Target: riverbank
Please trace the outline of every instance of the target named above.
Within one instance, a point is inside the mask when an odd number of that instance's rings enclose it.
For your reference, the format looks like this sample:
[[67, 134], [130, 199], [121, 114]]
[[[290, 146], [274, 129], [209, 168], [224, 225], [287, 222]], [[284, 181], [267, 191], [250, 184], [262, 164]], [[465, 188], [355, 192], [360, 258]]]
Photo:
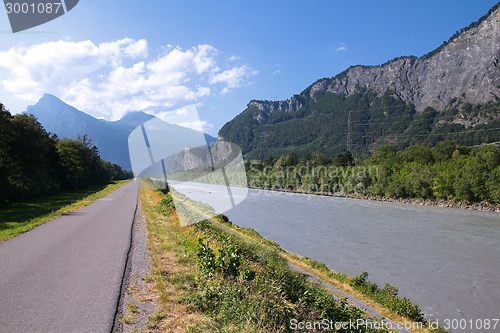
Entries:
[[[321, 305], [321, 312], [347, 316], [356, 315], [358, 309], [352, 308], [342, 301], [336, 305], [329, 291], [305, 279], [303, 273], [294, 272], [288, 265], [288, 262], [336, 288], [344, 291], [374, 309], [384, 317], [390, 317], [395, 322], [408, 321], [364, 295], [359, 288], [351, 285], [353, 278], [341, 273], [334, 273], [318, 262], [289, 253], [272, 241], [264, 239], [252, 229], [242, 228], [216, 218], [212, 226], [207, 221], [186, 227], [179, 227], [177, 215], [182, 214], [183, 210], [175, 212], [170, 196], [153, 191], [140, 190], [146, 219], [150, 225], [153, 268], [152, 277], [157, 283], [158, 292], [163, 295], [160, 308], [151, 324], [154, 330], [176, 331], [172, 328], [189, 327], [191, 331], [207, 332], [238, 328], [242, 331], [266, 332], [273, 331], [294, 331], [290, 327], [290, 319], [318, 319], [320, 315], [315, 309], [316, 305]], [[233, 262], [234, 266], [224, 266], [224, 262]], [[189, 201], [188, 206], [197, 204]], [[201, 235], [202, 244], [197, 241]], [[421, 332], [429, 330], [411, 330]]]
[[491, 204], [486, 202], [476, 203], [465, 202], [456, 200], [432, 199], [425, 199], [411, 198], [401, 199], [386, 197], [379, 197], [356, 194], [348, 194], [341, 192], [329, 193], [331, 192], [320, 192], [296, 190], [273, 188], [267, 188], [248, 186], [251, 189], [272, 191], [288, 193], [304, 194], [313, 195], [335, 197], [344, 198], [359, 199], [373, 201], [388, 202], [402, 204], [424, 205], [441, 207], [446, 208], [454, 208], [474, 210], [500, 213], [500, 204]]

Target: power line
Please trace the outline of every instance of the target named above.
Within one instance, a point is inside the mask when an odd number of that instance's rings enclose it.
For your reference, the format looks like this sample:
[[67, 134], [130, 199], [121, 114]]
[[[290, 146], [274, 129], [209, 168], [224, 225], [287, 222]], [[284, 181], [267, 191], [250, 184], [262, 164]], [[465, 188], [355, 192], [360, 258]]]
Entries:
[[[478, 129], [471, 130], [467, 130], [454, 132], [442, 133], [435, 133], [421, 134], [407, 135], [403, 135], [395, 134], [396, 136], [401, 137], [408, 137], [421, 136], [442, 135], [452, 135], [457, 134], [477, 132], [484, 131], [488, 131], [500, 129], [500, 127], [496, 128]], [[357, 136], [357, 138], [363, 138], [372, 137], [370, 138], [377, 137], [381, 137], [385, 135], [381, 134], [380, 135], [376, 135], [370, 136], [369, 135]], [[349, 134], [349, 132], [343, 132], [339, 133], [333, 133], [337, 135], [352, 135], [352, 132]], [[367, 134], [378, 133], [378, 131], [376, 132], [370, 132], [360, 133], [363, 134]], [[313, 141], [317, 141], [319, 137], [318, 138]], [[388, 134], [384, 136], [387, 136], [391, 134]]]
[[[468, 130], [456, 132], [440, 133], [417, 134], [411, 135], [397, 135], [397, 137], [420, 137], [429, 136], [448, 135], [461, 134], [465, 133], [480, 132], [485, 131], [500, 130], [500, 126], [496, 128], [479, 129], [473, 130]], [[360, 136], [357, 138], [376, 138], [381, 137], [380, 135], [378, 136]]]
[[352, 132], [351, 115], [351, 111], [349, 111], [348, 118], [348, 126], [347, 143], [347, 151], [351, 151], [352, 139]]

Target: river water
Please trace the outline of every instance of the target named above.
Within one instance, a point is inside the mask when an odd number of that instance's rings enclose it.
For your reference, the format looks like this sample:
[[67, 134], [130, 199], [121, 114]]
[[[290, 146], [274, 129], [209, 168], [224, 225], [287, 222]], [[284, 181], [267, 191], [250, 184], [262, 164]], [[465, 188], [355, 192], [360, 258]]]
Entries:
[[[452, 330], [463, 332], [500, 332], [500, 322], [496, 325], [496, 329], [482, 330], [475, 329], [488, 319], [492, 320], [500, 318], [500, 214], [495, 213], [448, 208], [414, 205], [256, 190], [248, 190], [248, 195], [240, 204], [225, 213], [238, 226], [254, 228], [264, 237], [275, 241], [286, 250], [324, 262], [330, 269], [356, 275], [365, 270], [369, 273], [369, 280], [383, 286], [388, 283], [399, 288], [400, 296], [408, 297], [422, 309], [427, 318], [437, 320], [442, 324], [467, 325], [466, 329]], [[217, 208], [220, 198], [225, 192], [223, 186], [184, 184], [173, 185], [176, 189], [196, 200], [201, 200]]]

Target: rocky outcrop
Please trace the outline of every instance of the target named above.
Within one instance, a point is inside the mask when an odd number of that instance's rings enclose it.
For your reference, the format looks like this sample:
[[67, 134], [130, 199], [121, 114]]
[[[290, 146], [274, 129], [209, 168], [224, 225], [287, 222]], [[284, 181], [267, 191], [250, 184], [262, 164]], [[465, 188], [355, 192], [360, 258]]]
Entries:
[[196, 169], [201, 169], [214, 167], [217, 168], [235, 163], [239, 163], [241, 161], [238, 157], [241, 151], [237, 145], [225, 141], [221, 138], [218, 138], [210, 147], [206, 146], [200, 147], [187, 147], [182, 151], [175, 155], [173, 161], [169, 164], [168, 169], [169, 173], [177, 171], [188, 171]]
[[281, 112], [293, 112], [297, 110], [303, 106], [303, 104], [297, 97], [293, 97], [287, 100], [281, 101], [262, 101], [252, 100], [248, 105], [248, 107], [256, 106], [262, 113], [267, 114], [280, 111]]
[[[361, 87], [382, 93], [389, 89], [396, 92], [402, 99], [413, 103], [419, 112], [429, 105], [439, 111], [444, 110], [452, 100], [460, 98], [465, 102], [476, 104], [482, 104], [500, 97], [500, 9], [496, 6], [488, 15], [481, 19], [478, 25], [464, 31], [456, 36], [448, 43], [429, 55], [420, 58], [414, 57], [402, 57], [378, 66], [354, 66], [333, 78], [318, 80], [301, 94], [313, 99], [315, 91], [324, 91], [349, 95], [357, 91]], [[265, 115], [277, 111], [292, 112], [300, 108], [303, 104], [295, 97], [285, 101], [252, 101], [248, 106], [257, 106]]]

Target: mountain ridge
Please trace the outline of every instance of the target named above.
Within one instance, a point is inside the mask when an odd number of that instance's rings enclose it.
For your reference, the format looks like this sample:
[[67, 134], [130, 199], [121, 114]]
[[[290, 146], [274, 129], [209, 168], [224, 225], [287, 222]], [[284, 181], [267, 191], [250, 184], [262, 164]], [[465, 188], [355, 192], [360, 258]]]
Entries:
[[33, 114], [46, 130], [51, 133], [55, 134], [60, 138], [77, 139], [78, 135], [82, 135], [86, 134], [91, 138], [93, 143], [99, 148], [101, 156], [104, 160], [120, 165], [124, 169], [130, 170], [130, 162], [128, 159], [128, 149], [127, 145], [122, 138], [126, 135], [126, 131], [95, 118], [75, 108], [52, 95], [46, 94], [34, 105], [28, 106], [24, 113]]
[[[126, 170], [131, 170], [131, 163], [129, 155], [128, 140], [129, 134], [139, 125], [156, 117], [141, 111], [133, 111], [128, 113], [120, 119], [116, 121], [109, 121], [95, 118], [83, 112], [64, 102], [55, 96], [49, 94], [45, 94], [35, 105], [28, 106], [24, 113], [33, 114], [46, 130], [51, 133], [55, 134], [60, 138], [77, 139], [78, 135], [86, 134], [98, 148], [102, 159], [119, 165]], [[168, 126], [172, 126], [185, 135], [189, 136], [194, 130], [173, 124], [168, 124]], [[204, 133], [206, 139], [209, 143], [214, 142], [216, 139]]]
[[[298, 143], [302, 152], [308, 145], [315, 149], [328, 149], [326, 142], [334, 145], [340, 143], [326, 139], [318, 146], [311, 145], [305, 138], [316, 140], [313, 135], [304, 135], [303, 142], [290, 137], [299, 135], [301, 119], [310, 123], [307, 128], [314, 131], [313, 123], [319, 128], [324, 127], [322, 122], [326, 116], [335, 118], [337, 132], [329, 135], [337, 135], [339, 131], [346, 132], [349, 127], [348, 111], [366, 110], [366, 114], [358, 116], [357, 123], [396, 119], [387, 117], [389, 112], [375, 116], [379, 111], [373, 110], [373, 103], [387, 106], [387, 98], [392, 98], [399, 103], [397, 116], [410, 116], [402, 103], [412, 104], [415, 114], [411, 115], [412, 119], [430, 107], [442, 115], [448, 111], [449, 120], [437, 119], [437, 115], [433, 116], [436, 121], [432, 126], [448, 122], [454, 124], [471, 122], [460, 118], [482, 118], [471, 121], [487, 122], [498, 115], [491, 104], [500, 101], [500, 1], [486, 15], [454, 35], [446, 42], [436, 49], [419, 58], [414, 56], [399, 57], [380, 65], [372, 66], [352, 66], [331, 78], [325, 78], [317, 80], [301, 92], [286, 100], [280, 101], [250, 100], [246, 109], [221, 128], [218, 135], [227, 140], [241, 145], [247, 157], [262, 158], [265, 151], [271, 152], [273, 149], [277, 154], [290, 153], [293, 147], [291, 141]], [[402, 128], [398, 133], [389, 133], [383, 129], [378, 129], [381, 137], [393, 134], [402, 135], [406, 129]], [[418, 131], [418, 125], [414, 124], [412, 131], [422, 136], [426, 134]], [[328, 136], [328, 128], [315, 133], [324, 136]], [[313, 115], [315, 111], [323, 114], [323, 120]], [[295, 133], [289, 133], [285, 124], [289, 124]], [[279, 145], [281, 150], [273, 148], [272, 144]], [[366, 137], [366, 130], [358, 131]], [[338, 121], [343, 123], [343, 129], [338, 125]], [[446, 130], [455, 131], [460, 129], [454, 128]], [[411, 122], [405, 118], [404, 122]], [[285, 141], [280, 139], [288, 137]]]
[[[500, 1], [483, 17], [452, 37], [434, 50], [421, 57], [411, 56], [403, 56], [395, 58], [380, 65], [358, 65], [352, 66], [331, 78], [319, 79], [299, 94], [283, 101], [271, 101], [253, 100], [248, 104], [256, 105], [263, 110], [274, 112], [276, 103], [293, 106], [284, 110], [278, 108], [279, 111], [294, 112], [304, 105], [297, 98], [301, 96], [313, 98], [316, 91], [326, 91], [350, 95], [362, 87], [382, 93], [389, 88], [393, 88], [403, 99], [414, 103], [419, 112], [429, 105], [440, 111], [444, 110], [450, 101], [461, 96], [464, 92], [469, 94], [463, 101], [474, 104], [485, 103], [500, 96], [500, 43]], [[470, 60], [452, 56], [461, 53], [457, 51], [476, 46], [478, 40], [484, 36], [490, 40], [488, 48], [482, 47], [480, 51], [475, 54], [468, 53]], [[475, 64], [477, 68], [489, 71], [478, 80], [473, 74], [460, 78], [450, 72], [454, 68], [458, 67], [460, 71]], [[444, 73], [448, 77], [460, 82], [459, 89], [455, 89], [450, 93], [436, 88], [433, 84], [452, 86], [452, 82], [445, 82], [438, 77]], [[415, 74], [415, 70], [426, 70], [430, 67], [439, 72], [423, 80], [416, 81], [415, 78], [422, 77]], [[454, 60], [452, 64], [446, 67], [439, 64]], [[481, 91], [479, 87], [488, 87], [487, 92]], [[424, 92], [418, 83], [427, 87]], [[371, 76], [376, 78], [370, 82]]]

